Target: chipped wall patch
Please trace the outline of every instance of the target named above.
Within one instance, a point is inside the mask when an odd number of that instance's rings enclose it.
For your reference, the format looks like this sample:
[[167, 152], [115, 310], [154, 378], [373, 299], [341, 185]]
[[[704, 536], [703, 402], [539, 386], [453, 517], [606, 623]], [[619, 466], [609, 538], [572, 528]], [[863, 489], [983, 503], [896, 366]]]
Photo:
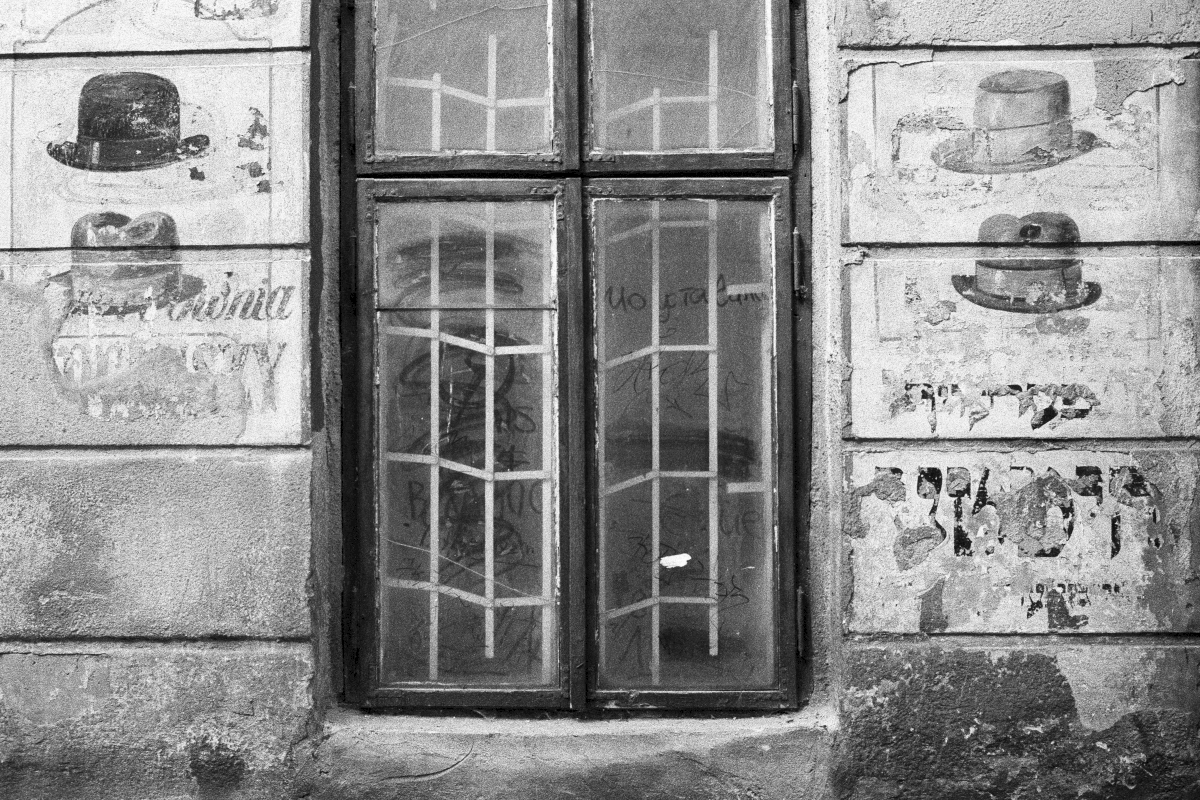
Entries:
[[[845, 539], [854, 578], [848, 624], [853, 632], [990, 632], [994, 633], [1200, 631], [1200, 559], [1194, 559], [1194, 520], [1200, 464], [1187, 453], [1131, 453], [1058, 451], [1043, 453], [861, 453], [850, 458], [847, 497], [850, 531]], [[881, 474], [905, 489], [877, 493]]]

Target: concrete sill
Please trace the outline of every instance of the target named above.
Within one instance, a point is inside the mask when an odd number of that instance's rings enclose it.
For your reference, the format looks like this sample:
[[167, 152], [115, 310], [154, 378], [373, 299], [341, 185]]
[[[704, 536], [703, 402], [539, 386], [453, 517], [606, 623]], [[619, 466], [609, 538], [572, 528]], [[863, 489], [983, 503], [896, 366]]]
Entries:
[[731, 791], [758, 792], [757, 797], [824, 797], [829, 748], [838, 722], [835, 707], [821, 704], [790, 713], [765, 716], [709, 719], [696, 717], [589, 720], [565, 718], [539, 719], [382, 715], [342, 708], [330, 714], [315, 758], [329, 797], [359, 798], [394, 797], [397, 784], [420, 784], [406, 789], [404, 797], [458, 797], [493, 800], [539, 797], [729, 797]]

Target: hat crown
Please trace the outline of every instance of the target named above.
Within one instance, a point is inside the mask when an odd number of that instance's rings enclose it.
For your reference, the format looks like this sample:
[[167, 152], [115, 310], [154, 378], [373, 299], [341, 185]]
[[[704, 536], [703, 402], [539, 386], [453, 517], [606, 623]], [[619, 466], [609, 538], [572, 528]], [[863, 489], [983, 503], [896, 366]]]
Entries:
[[167, 139], [178, 141], [180, 134], [180, 103], [178, 90], [171, 81], [155, 74], [139, 72], [123, 72], [98, 75], [90, 79], [81, 90], [78, 114], [79, 137], [103, 141], [114, 140]]
[[1068, 119], [1070, 115], [1070, 90], [1068, 80], [1060, 74], [1047, 71], [1017, 69], [988, 75], [979, 83], [975, 107], [975, 125], [985, 130], [1003, 130], [1050, 124]]
[[1007, 244], [1072, 244], [1080, 242], [1080, 235], [1077, 223], [1069, 215], [1052, 212], [1035, 212], [1019, 218], [1015, 216], [1006, 214], [995, 215], [984, 220], [979, 229], [979, 241], [984, 243]]
[[[140, 258], [168, 258], [173, 250], [180, 245], [176, 223], [172, 217], [162, 212], [150, 212], [133, 219], [125, 215], [113, 212], [99, 212], [86, 215], [75, 222], [71, 234], [71, 244], [73, 248], [86, 248], [125, 249], [127, 257]], [[90, 257], [111, 260], [122, 256], [110, 252], [103, 255], [93, 253]], [[85, 252], [76, 252], [76, 261], [84, 256]], [[148, 252], [145, 248], [153, 248], [153, 252]]]

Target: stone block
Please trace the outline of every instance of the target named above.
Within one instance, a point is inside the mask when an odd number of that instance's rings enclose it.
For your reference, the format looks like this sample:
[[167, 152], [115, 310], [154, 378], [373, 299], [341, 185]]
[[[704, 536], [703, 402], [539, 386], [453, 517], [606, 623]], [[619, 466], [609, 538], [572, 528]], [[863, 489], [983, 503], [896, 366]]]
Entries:
[[210, 645], [122, 647], [38, 645], [0, 654], [0, 796], [27, 799], [72, 797], [109, 800], [157, 797], [227, 798], [285, 796], [283, 790], [273, 794], [241, 794], [247, 787], [278, 782], [287, 771], [292, 748], [306, 733], [310, 711], [311, 660], [307, 644]]
[[300, 47], [308, 44], [310, 10], [306, 0], [0, 0], [0, 52], [17, 54], [126, 52]]
[[[119, 257], [85, 250], [12, 253], [0, 253], [0, 393], [7, 411], [0, 420], [0, 445], [117, 444], [287, 445], [308, 440], [308, 256], [300, 250], [168, 250], [155, 255], [156, 263], [124, 262], [139, 252], [128, 248]], [[120, 277], [123, 269], [141, 270], [141, 277]]]
[[0, 610], [0, 639], [77, 636], [106, 637], [306, 637], [310, 627], [306, 593], [309, 558], [309, 457], [307, 453], [77, 453], [50, 451], [33, 455], [7, 452], [0, 457]]
[[846, 588], [846, 626], [855, 633], [1128, 633], [1200, 631], [1200, 465], [1195, 454], [1170, 449], [1129, 452], [1063, 450], [1047, 452], [859, 452], [848, 458], [845, 554], [852, 576]]
[[850, 436], [864, 438], [1041, 438], [1193, 436], [1200, 432], [1200, 366], [1197, 359], [1195, 258], [1092, 256], [1075, 263], [1083, 274], [1073, 279], [1078, 308], [1046, 288], [1044, 314], [1019, 303], [993, 302], [977, 288], [997, 263], [1041, 264], [1049, 269], [1064, 262], [1008, 258], [1000, 262], [963, 258], [871, 258], [848, 267], [851, 380]]
[[1041, 45], [1078, 44], [1151, 44], [1190, 43], [1200, 40], [1200, 13], [1194, 5], [1173, 0], [1093, 0], [1083, 3], [1070, 0], [983, 0], [850, 0], [839, 5], [839, 39], [843, 45], [875, 47], [963, 44]]
[[863, 51], [847, 56], [845, 241], [857, 243], [977, 243], [986, 221], [1001, 214], [1019, 217], [1040, 211], [1067, 216], [1075, 222], [1082, 242], [1196, 241], [1200, 236], [1200, 62], [1184, 59], [1179, 51], [1161, 50], [1155, 54], [1105, 55], [1079, 51], [941, 52], [914, 61], [911, 54]]
[[308, 57], [307, 53], [266, 53], [30, 59], [5, 62], [0, 91], [0, 149], [11, 154], [0, 169], [0, 193], [11, 206], [0, 247], [63, 248], [80, 246], [75, 234], [83, 217], [109, 211], [135, 220], [147, 214], [165, 214], [174, 221], [179, 246], [299, 245], [308, 241]]
[[1102, 797], [1191, 798], [1200, 790], [1200, 762], [1193, 742], [1200, 713], [1199, 650], [1191, 647], [1097, 645], [1049, 648], [991, 648], [947, 649], [918, 646], [854, 647], [847, 654], [836, 796], [853, 800], [953, 800], [998, 797]]

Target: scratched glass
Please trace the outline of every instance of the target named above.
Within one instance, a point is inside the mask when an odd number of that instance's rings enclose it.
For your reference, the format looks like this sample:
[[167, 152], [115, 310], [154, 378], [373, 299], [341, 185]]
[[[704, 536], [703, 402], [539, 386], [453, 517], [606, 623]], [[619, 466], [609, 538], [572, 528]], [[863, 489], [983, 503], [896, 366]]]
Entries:
[[[558, 672], [557, 502], [558, 442], [554, 310], [502, 308], [486, 307], [377, 312], [380, 491], [379, 499], [382, 677], [384, 685], [420, 684], [489, 686], [556, 685]], [[485, 296], [496, 292], [500, 263], [489, 257]], [[540, 260], [542, 272], [532, 283], [553, 288], [554, 272]]]
[[554, 282], [544, 278], [553, 272], [553, 240], [556, 224], [553, 198], [543, 200], [490, 202], [468, 201], [409, 201], [377, 205], [378, 305], [384, 308], [407, 308], [550, 307], [556, 303]]
[[769, 151], [774, 147], [773, 130], [770, 17], [766, 0], [751, 3], [705, 0], [683, 4], [677, 0], [606, 2], [589, 3], [592, 24], [590, 92], [590, 143], [593, 150], [627, 152], [694, 151]]
[[551, 79], [551, 47], [548, 33], [553, 4], [536, 0], [376, 0], [378, 22], [375, 37], [376, 85], [376, 147], [381, 154], [449, 154], [455, 151], [535, 153], [552, 152], [553, 109]]
[[774, 275], [773, 211], [768, 200], [594, 200], [599, 421], [600, 503], [600, 687], [605, 689], [666, 688], [753, 689], [774, 685], [775, 546], [774, 451]]

